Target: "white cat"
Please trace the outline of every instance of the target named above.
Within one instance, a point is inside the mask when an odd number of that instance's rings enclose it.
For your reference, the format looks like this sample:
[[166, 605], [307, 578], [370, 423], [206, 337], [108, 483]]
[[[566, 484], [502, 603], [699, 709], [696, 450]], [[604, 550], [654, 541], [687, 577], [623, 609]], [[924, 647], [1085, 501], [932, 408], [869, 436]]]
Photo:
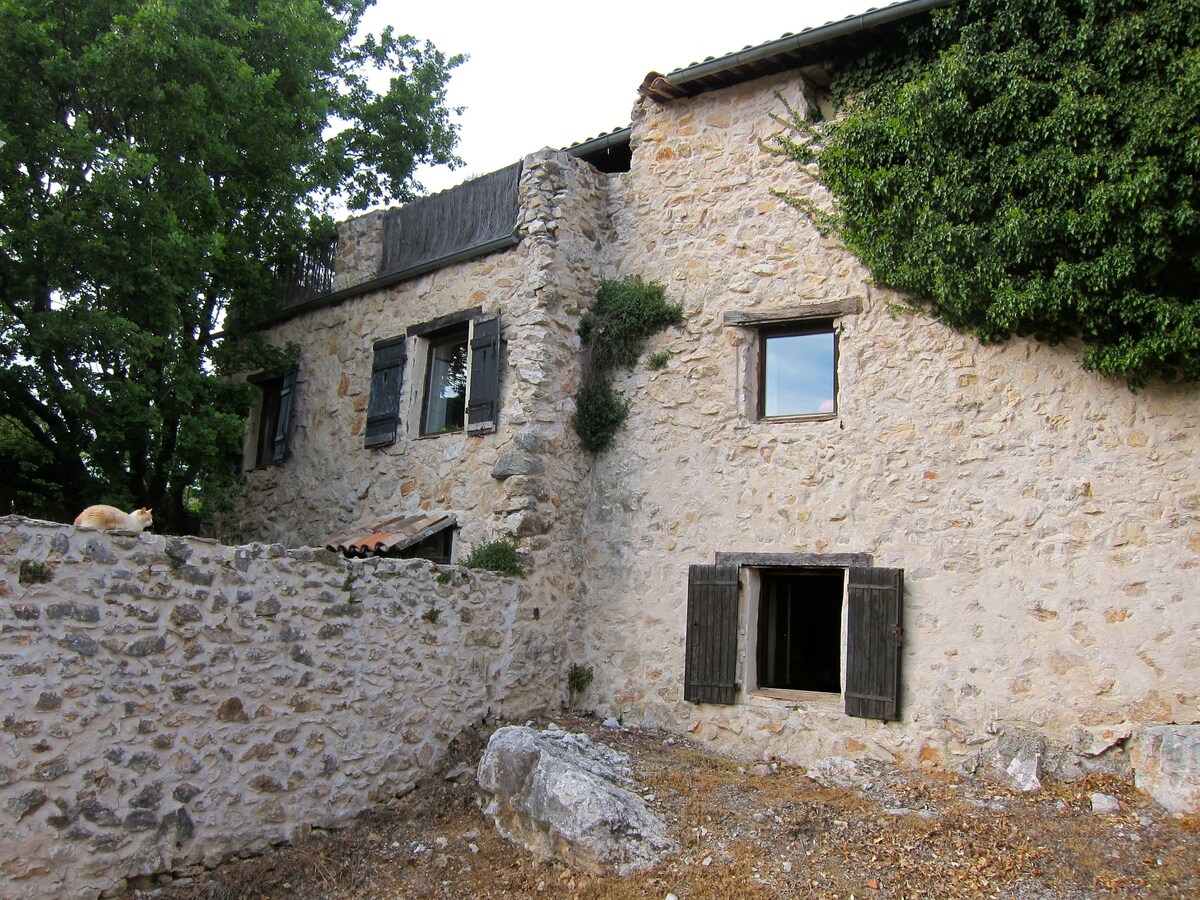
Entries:
[[152, 511], [147, 508], [140, 508], [128, 514], [115, 507], [104, 505], [94, 505], [85, 509], [74, 521], [74, 526], [106, 530], [122, 530], [140, 532], [152, 525]]

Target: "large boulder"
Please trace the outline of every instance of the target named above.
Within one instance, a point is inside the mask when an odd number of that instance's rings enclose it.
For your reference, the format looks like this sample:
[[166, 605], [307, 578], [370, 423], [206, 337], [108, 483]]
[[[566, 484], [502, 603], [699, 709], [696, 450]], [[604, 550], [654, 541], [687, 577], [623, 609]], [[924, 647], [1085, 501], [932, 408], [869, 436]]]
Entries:
[[1133, 741], [1133, 752], [1136, 786], [1147, 793], [1168, 810], [1178, 813], [1200, 813], [1200, 725], [1166, 725], [1143, 727]]
[[483, 795], [484, 809], [502, 835], [544, 858], [556, 858], [575, 868], [595, 874], [614, 869], [620, 876], [651, 867], [675, 848], [662, 821], [631, 788], [627, 757], [611, 748], [593, 743], [586, 735], [553, 729], [540, 732], [528, 727], [510, 726], [494, 732], [478, 766], [478, 785]]

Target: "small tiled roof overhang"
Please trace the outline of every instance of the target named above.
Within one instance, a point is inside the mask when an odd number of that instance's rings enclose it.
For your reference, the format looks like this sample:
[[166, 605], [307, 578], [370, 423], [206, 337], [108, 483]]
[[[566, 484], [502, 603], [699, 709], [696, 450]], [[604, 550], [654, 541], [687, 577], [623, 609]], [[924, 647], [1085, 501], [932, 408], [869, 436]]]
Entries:
[[411, 516], [395, 516], [378, 519], [327, 540], [324, 545], [327, 550], [340, 552], [348, 556], [359, 557], [397, 553], [441, 531], [456, 525], [455, 517], [447, 514], [424, 514]]

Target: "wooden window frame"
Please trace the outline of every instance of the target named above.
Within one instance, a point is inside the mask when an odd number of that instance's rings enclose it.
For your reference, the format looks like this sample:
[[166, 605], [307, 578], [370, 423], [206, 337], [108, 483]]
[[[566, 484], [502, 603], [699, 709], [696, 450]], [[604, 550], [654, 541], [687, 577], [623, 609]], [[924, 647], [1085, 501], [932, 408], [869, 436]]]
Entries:
[[[414, 353], [416, 361], [412, 389], [420, 394], [414, 405], [419, 406], [419, 414], [411, 428], [411, 433], [422, 439], [449, 434], [485, 435], [496, 431], [499, 423], [500, 390], [501, 320], [499, 311], [485, 314], [479, 306], [409, 327], [405, 336], [419, 338]], [[463, 423], [461, 427], [448, 430], [426, 431], [430, 395], [431, 363], [433, 351], [451, 341], [460, 342], [464, 340], [467, 346], [467, 360]]]
[[[813, 702], [833, 707], [840, 698], [844, 712], [849, 716], [894, 721], [899, 717], [901, 686], [900, 662], [903, 639], [903, 570], [874, 567], [868, 554], [829, 554], [717, 553], [716, 565], [689, 567], [684, 686], [684, 699], [698, 703], [735, 704], [739, 693], [745, 703], [757, 698], [794, 703]], [[757, 636], [762, 573], [799, 572], [805, 569], [843, 572], [842, 618], [840, 628], [840, 693], [758, 687], [757, 681]], [[746, 646], [739, 646], [738, 632], [747, 636]]]
[[[758, 422], [827, 421], [838, 418], [839, 413], [838, 393], [840, 388], [838, 379], [839, 359], [839, 331], [836, 320], [831, 319], [805, 321], [756, 329], [757, 344], [756, 353], [757, 380], [755, 403], [755, 417]], [[767, 398], [767, 343], [769, 339], [829, 333], [833, 339], [833, 410], [826, 412], [799, 413], [771, 416], [766, 414]]]

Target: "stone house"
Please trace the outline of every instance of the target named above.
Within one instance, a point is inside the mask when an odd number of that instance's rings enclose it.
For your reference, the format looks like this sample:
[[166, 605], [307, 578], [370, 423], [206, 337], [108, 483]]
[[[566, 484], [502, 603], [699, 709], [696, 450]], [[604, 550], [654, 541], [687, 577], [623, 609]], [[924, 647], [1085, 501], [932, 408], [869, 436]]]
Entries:
[[[1175, 786], [1180, 805], [1195, 801], [1200, 690], [1200, 402], [1197, 386], [1153, 384], [1140, 393], [1080, 369], [1075, 348], [1017, 339], [988, 347], [904, 306], [904, 298], [873, 285], [863, 265], [779, 198], [780, 191], [818, 198], [820, 189], [792, 162], [762, 148], [785, 101], [800, 111], [819, 101], [832, 51], [883, 40], [896, 23], [939, 4], [912, 0], [644, 81], [630, 128], [560, 151], [537, 151], [512, 167], [418, 202], [345, 222], [328, 257], [305, 270], [267, 332], [273, 342], [302, 348], [294, 371], [256, 374], [264, 395], [246, 442], [247, 487], [226, 536], [461, 560], [472, 545], [512, 533], [531, 562], [526, 581], [555, 645], [548, 649], [547, 702], [561, 696], [569, 665], [592, 666], [595, 676], [582, 701], [603, 714], [699, 735], [735, 752], [805, 761], [821, 754], [862, 754], [939, 766], [987, 764], [1006, 751], [1071, 775], [1099, 766], [1169, 769], [1190, 758], [1193, 773]], [[659, 281], [684, 309], [684, 323], [652, 339], [669, 364], [620, 374], [616, 385], [631, 402], [628, 423], [607, 452], [584, 452], [570, 424], [583, 358], [578, 323], [603, 278]]]

